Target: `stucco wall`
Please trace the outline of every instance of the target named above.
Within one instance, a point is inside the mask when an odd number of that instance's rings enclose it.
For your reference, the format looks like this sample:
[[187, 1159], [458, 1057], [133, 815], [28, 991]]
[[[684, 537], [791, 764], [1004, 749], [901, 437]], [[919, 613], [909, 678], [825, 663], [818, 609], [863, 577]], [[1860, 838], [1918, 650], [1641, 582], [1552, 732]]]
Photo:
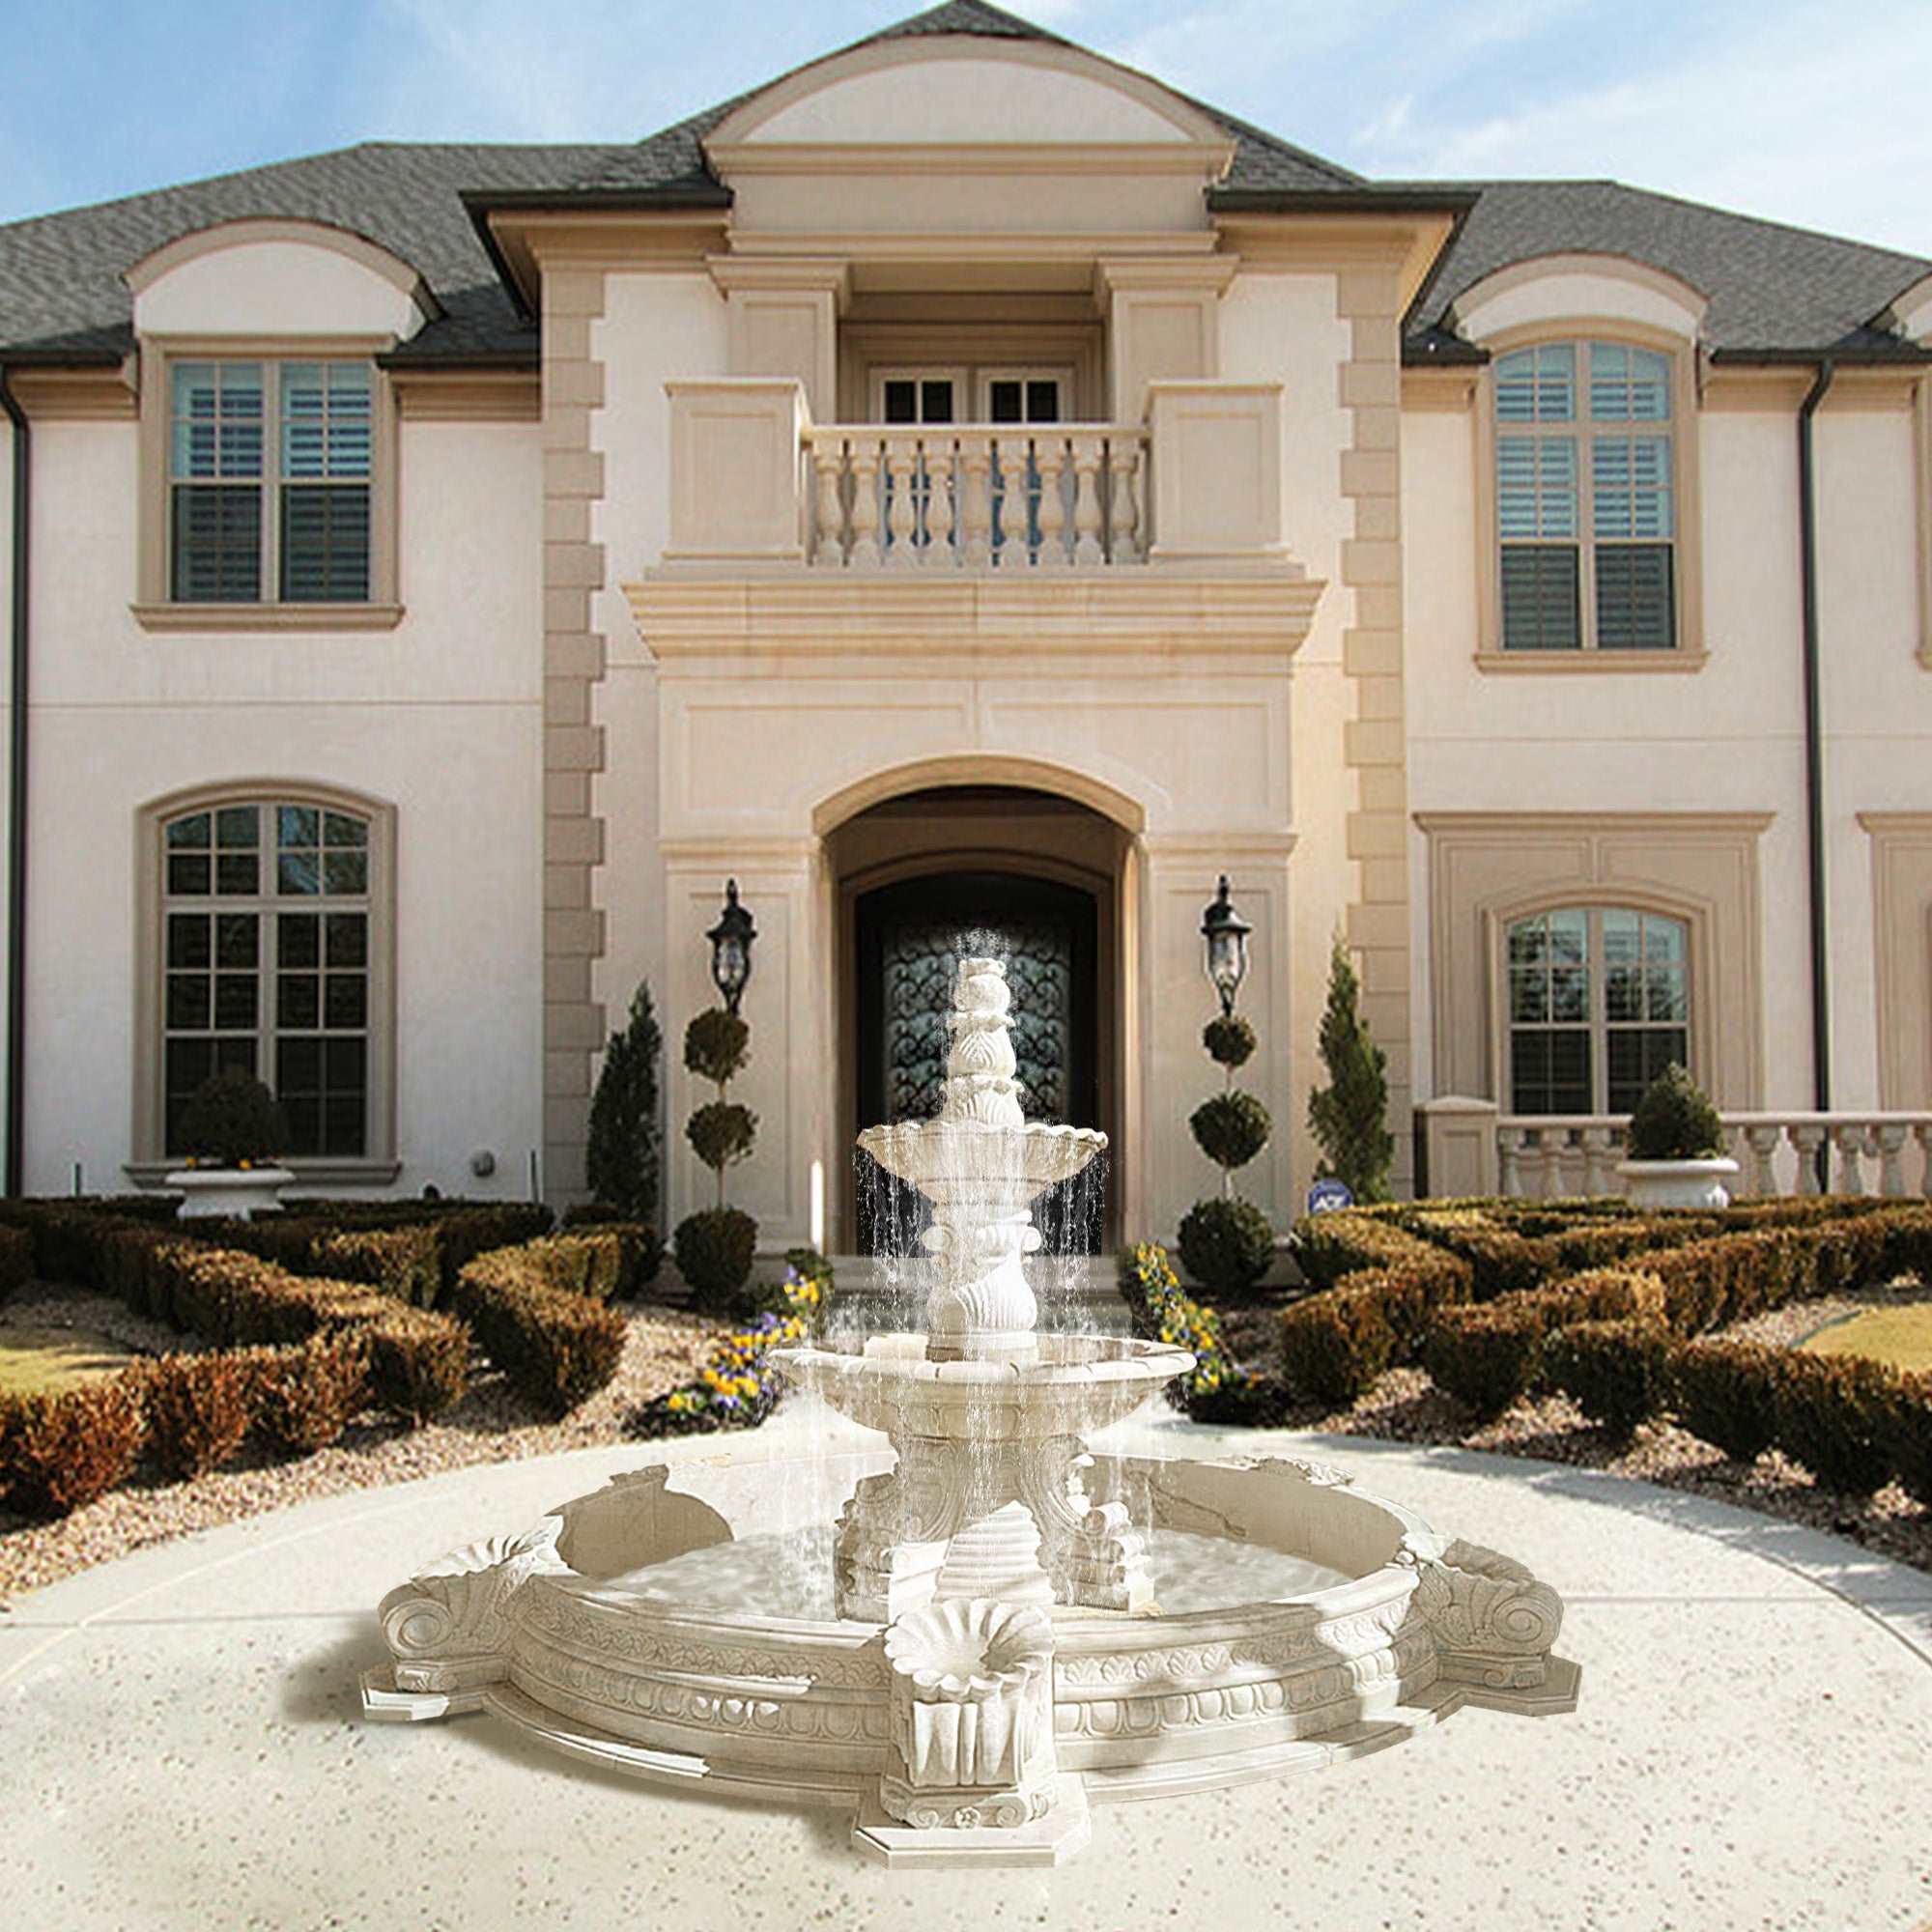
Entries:
[[[226, 780], [301, 778], [361, 790], [398, 810], [396, 968], [399, 1188], [520, 1193], [538, 1127], [537, 653], [539, 614], [537, 433], [533, 425], [403, 424], [400, 458], [403, 622], [392, 632], [150, 635], [132, 619], [138, 461], [132, 424], [60, 421], [37, 429], [34, 440], [34, 661], [29, 928], [27, 1187], [62, 1191], [78, 1160], [91, 1187], [122, 1186], [133, 1111], [136, 810], [161, 794]], [[498, 1156], [493, 1179], [472, 1178], [468, 1156], [481, 1147]]]

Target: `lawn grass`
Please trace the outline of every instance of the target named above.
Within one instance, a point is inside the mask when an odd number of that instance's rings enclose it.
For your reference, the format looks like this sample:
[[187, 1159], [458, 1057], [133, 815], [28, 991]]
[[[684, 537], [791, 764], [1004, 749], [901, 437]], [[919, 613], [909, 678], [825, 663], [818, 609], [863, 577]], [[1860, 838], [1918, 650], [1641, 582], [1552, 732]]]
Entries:
[[1896, 1306], [1867, 1309], [1827, 1323], [1799, 1345], [1808, 1351], [1830, 1355], [1860, 1355], [1906, 1370], [1932, 1371], [1932, 1299]]
[[118, 1373], [138, 1358], [137, 1352], [99, 1332], [75, 1327], [0, 1324], [0, 1397], [58, 1391]]

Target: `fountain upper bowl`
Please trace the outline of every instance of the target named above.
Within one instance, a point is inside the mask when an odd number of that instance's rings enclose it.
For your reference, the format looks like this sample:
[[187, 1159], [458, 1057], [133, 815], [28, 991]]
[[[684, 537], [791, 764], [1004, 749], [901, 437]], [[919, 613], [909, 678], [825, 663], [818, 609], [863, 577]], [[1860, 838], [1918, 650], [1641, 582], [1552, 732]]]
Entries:
[[1108, 1145], [1105, 1134], [1095, 1129], [1036, 1122], [1013, 1126], [943, 1117], [935, 1119], [869, 1127], [859, 1136], [859, 1144], [890, 1173], [929, 1192], [928, 1181], [943, 1180], [958, 1186], [1026, 1187], [1026, 1200], [1080, 1173]]
[[1032, 1439], [1065, 1434], [1081, 1435], [1125, 1418], [1149, 1400], [1160, 1386], [1194, 1368], [1195, 1356], [1172, 1345], [1131, 1338], [1041, 1333], [1028, 1353], [990, 1359], [952, 1359], [928, 1353], [928, 1335], [913, 1332], [872, 1336], [860, 1352], [816, 1347], [774, 1350], [770, 1358], [797, 1385], [816, 1394], [852, 1420], [881, 1431], [955, 1438]]

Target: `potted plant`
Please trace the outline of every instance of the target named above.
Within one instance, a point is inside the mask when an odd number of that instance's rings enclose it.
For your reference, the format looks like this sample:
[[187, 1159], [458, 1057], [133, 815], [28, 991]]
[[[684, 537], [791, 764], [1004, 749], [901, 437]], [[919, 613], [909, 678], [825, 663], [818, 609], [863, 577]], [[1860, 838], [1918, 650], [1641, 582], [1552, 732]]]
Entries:
[[1739, 1174], [1739, 1163], [1724, 1153], [1722, 1128], [1717, 1110], [1684, 1066], [1673, 1062], [1648, 1085], [1625, 1132], [1626, 1158], [1617, 1166], [1633, 1206], [1643, 1208], [1724, 1207], [1730, 1200], [1726, 1179]]
[[278, 1163], [277, 1151], [287, 1145], [287, 1126], [270, 1090], [244, 1070], [231, 1069], [212, 1075], [191, 1096], [182, 1118], [181, 1138], [189, 1152], [183, 1167], [165, 1176], [165, 1185], [183, 1192], [179, 1218], [228, 1217], [249, 1220], [257, 1212], [278, 1210], [280, 1189], [296, 1179], [294, 1172]]

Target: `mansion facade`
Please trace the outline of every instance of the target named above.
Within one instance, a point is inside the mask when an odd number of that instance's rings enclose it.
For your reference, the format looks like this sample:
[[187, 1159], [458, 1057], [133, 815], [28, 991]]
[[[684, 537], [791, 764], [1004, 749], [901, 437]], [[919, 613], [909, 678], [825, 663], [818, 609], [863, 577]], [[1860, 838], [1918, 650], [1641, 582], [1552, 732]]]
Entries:
[[1254, 935], [1240, 1004], [1263, 1044], [1242, 1077], [1273, 1109], [1277, 1136], [1241, 1185], [1286, 1225], [1317, 1164], [1305, 1123], [1332, 938], [1346, 939], [1388, 1065], [1400, 1188], [1489, 1186], [1510, 1122], [1609, 1121], [1666, 1061], [1684, 1060], [1726, 1112], [1932, 1111], [1932, 263], [1598, 182], [1386, 184], [1363, 179], [976, 0], [955, 0], [634, 145], [527, 147], [372, 144], [0, 228], [10, 644], [7, 1186], [35, 1194], [157, 1183], [186, 1098], [212, 1070], [243, 1065], [277, 1089], [305, 1184], [331, 1192], [582, 1193], [589, 1101], [604, 1042], [645, 979], [667, 1027], [668, 1221], [709, 1199], [678, 1125], [699, 1099], [675, 1042], [712, 992], [708, 933], [731, 878], [755, 921], [744, 1097], [762, 1128], [731, 1189], [771, 1247], [859, 1238], [849, 1149], [861, 1124], [929, 1111], [949, 964], [969, 942], [1009, 956], [1035, 1102], [1113, 1140], [1106, 1241], [1161, 1236], [1218, 1180], [1185, 1123], [1220, 1076], [1203, 1052], [1202, 915], [1223, 873]]

